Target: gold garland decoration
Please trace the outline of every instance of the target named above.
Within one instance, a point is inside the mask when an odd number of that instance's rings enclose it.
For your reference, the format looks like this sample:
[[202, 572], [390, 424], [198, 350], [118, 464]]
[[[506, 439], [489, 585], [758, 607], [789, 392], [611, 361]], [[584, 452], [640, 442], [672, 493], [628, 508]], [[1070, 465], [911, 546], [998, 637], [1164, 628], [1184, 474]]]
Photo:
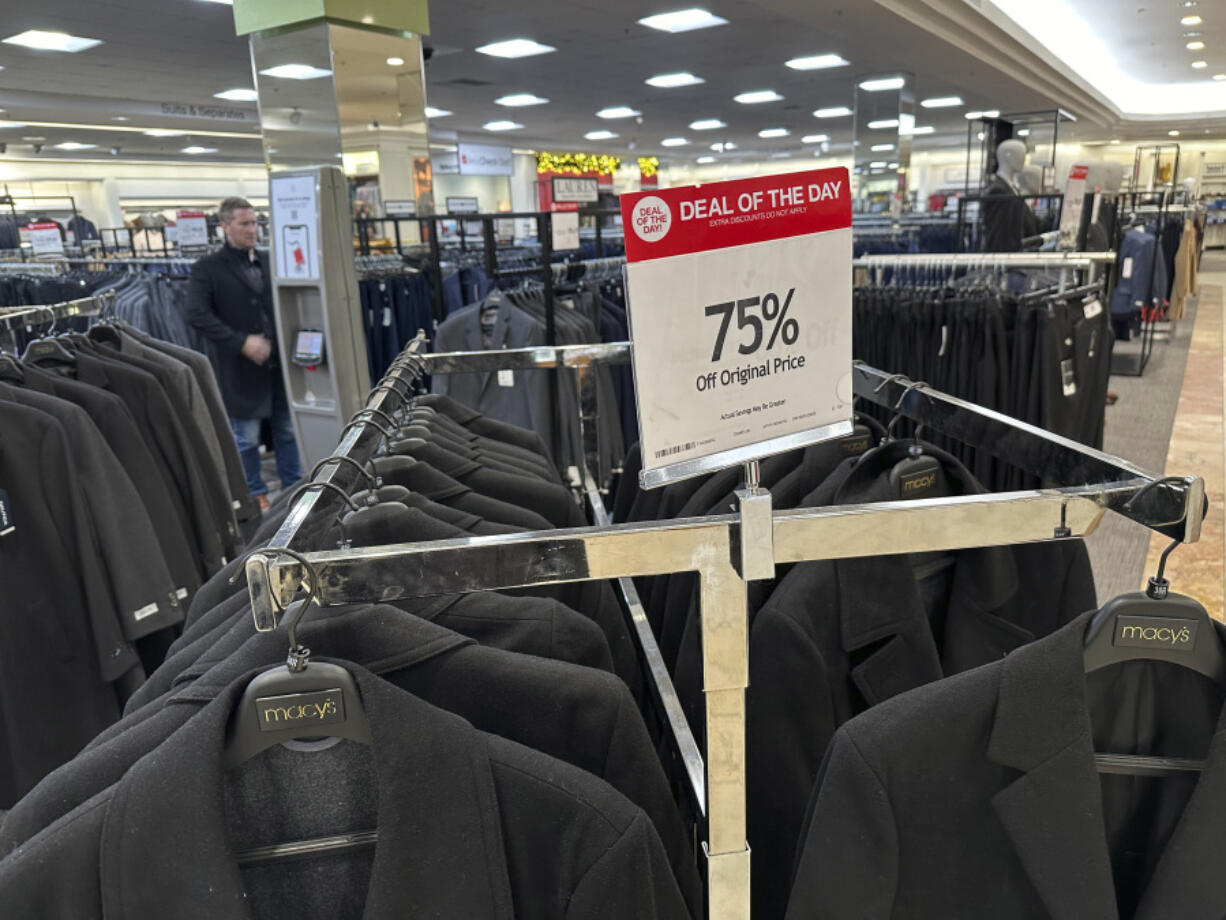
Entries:
[[658, 174], [659, 160], [657, 157], [638, 157], [638, 164], [643, 178], [650, 178]]
[[612, 155], [544, 151], [537, 154], [537, 173], [567, 173], [582, 174], [594, 172], [600, 175], [609, 175], [617, 171], [621, 164], [620, 158]]

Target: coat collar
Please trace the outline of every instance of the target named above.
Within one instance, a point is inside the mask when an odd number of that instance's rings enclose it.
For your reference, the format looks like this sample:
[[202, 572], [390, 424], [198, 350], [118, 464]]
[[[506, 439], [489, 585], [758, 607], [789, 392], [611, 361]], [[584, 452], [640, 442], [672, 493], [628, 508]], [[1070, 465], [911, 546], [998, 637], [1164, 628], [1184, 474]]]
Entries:
[[[221, 251], [226, 263], [243, 284], [256, 293], [263, 293], [263, 285], [254, 283], [247, 269], [250, 261], [247, 251], [232, 246], [227, 242]], [[267, 278], [267, 266], [263, 254], [256, 250], [256, 259], [263, 272], [262, 277]]]
[[[960, 660], [961, 637], [970, 635], [993, 642], [1005, 641], [1004, 652], [1034, 635], [997, 617], [987, 619], [1018, 590], [1016, 565], [1009, 547], [990, 547], [955, 552], [955, 564], [945, 629], [946, 649], [937, 648], [908, 555], [893, 555], [839, 560], [834, 563], [841, 615], [840, 626], [844, 651], [851, 652], [878, 645], [852, 669], [852, 679], [869, 705], [967, 668], [973, 663]], [[905, 457], [909, 443], [891, 442], [863, 456], [846, 474], [833, 497], [832, 505], [892, 501], [887, 476], [894, 463]], [[984, 491], [966, 468], [949, 454], [926, 444], [925, 453], [940, 460], [954, 494], [974, 495]]]
[[[506, 342], [514, 309], [509, 299], [502, 293], [496, 290], [489, 293], [469, 314], [465, 330], [467, 350], [476, 351], [499, 349], [503, 348]], [[484, 344], [481, 319], [484, 312], [493, 309], [497, 310], [490, 344], [487, 348]], [[480, 389], [483, 394], [493, 375], [488, 371], [482, 371], [480, 375]]]
[[[426, 704], [355, 666], [346, 665], [354, 674], [371, 724], [378, 789], [378, 837], [363, 920], [398, 920], [405, 915], [511, 919], [512, 905], [492, 771], [480, 737], [465, 721]], [[106, 814], [100, 847], [102, 916], [106, 920], [153, 920], [169, 916], [189, 920], [221, 917], [251, 920], [242, 875], [229, 849], [223, 798], [225, 775], [221, 758], [229, 717], [251, 675], [244, 675], [152, 753], [136, 764], [116, 786]]]
[[[1100, 780], [1093, 761], [1094, 752], [1084, 669], [1084, 634], [1095, 611], [1088, 612], [1051, 635], [1017, 650], [1002, 662], [996, 710], [987, 752], [990, 761], [1022, 773], [992, 799], [993, 808], [1013, 843], [1021, 863], [1054, 920], [1117, 920], [1118, 914], [1110, 857], [1107, 846]], [[1221, 853], [1226, 841], [1220, 818], [1226, 808], [1226, 711], [1224, 707], [1210, 745], [1209, 762], [1160, 859], [1136, 913], [1135, 920], [1162, 920], [1177, 904], [1179, 917], [1220, 917], [1226, 898], [1226, 874], [1205, 870], [1210, 854]], [[1218, 625], [1219, 634], [1226, 640], [1226, 629]]]

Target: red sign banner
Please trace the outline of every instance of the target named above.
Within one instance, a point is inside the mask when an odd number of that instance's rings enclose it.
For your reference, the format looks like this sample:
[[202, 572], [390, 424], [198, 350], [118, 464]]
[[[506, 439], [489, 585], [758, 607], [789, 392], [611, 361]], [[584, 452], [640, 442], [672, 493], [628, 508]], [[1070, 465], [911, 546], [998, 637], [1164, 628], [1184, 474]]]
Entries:
[[834, 168], [621, 195], [621, 204], [628, 262], [634, 262], [713, 250], [851, 227], [851, 195], [847, 168]]

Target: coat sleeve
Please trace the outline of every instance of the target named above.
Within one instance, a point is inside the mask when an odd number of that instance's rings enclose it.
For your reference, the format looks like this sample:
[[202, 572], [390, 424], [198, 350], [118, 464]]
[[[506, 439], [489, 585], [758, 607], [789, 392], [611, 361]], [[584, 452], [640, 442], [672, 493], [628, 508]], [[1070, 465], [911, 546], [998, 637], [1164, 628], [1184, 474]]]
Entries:
[[837, 733], [821, 769], [810, 805], [803, 845], [785, 920], [887, 920], [892, 916], [898, 881], [898, 834], [888, 793], [845, 727]]
[[242, 349], [247, 336], [225, 323], [214, 308], [214, 286], [208, 268], [198, 261], [191, 270], [185, 307], [186, 318], [189, 324], [218, 346], [223, 353], [238, 354]]

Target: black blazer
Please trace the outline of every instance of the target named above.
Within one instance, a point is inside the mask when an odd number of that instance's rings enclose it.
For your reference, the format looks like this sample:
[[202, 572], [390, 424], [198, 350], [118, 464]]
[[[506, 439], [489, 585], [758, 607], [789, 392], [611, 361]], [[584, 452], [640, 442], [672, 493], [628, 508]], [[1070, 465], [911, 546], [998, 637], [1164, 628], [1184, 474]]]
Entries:
[[[197, 260], [192, 267], [185, 309], [188, 322], [214, 343], [217, 376], [229, 417], [240, 419], [260, 419], [271, 417], [273, 386], [280, 382], [279, 376], [270, 268], [266, 254], [257, 252], [263, 271], [263, 284], [257, 287], [252, 284], [243, 262], [248, 253], [227, 246]], [[251, 334], [263, 334], [273, 342], [273, 359], [263, 366], [254, 363], [241, 354], [245, 338]]]
[[[374, 738], [367, 757], [364, 748], [343, 744], [310, 756], [328, 776], [345, 776], [358, 764], [371, 785], [296, 784], [291, 797], [274, 791], [255, 802], [242, 791], [259, 784], [260, 764], [275, 771], [284, 751], [276, 747], [245, 769], [226, 773], [220, 760], [228, 722], [246, 679], [240, 679], [120, 779], [0, 862], [0, 901], [14, 918], [129, 918], [273, 916], [283, 913], [285, 885], [316, 904], [346, 904], [335, 912], [383, 920], [406, 917], [462, 917], [468, 920], [616, 920], [690, 917], [654, 828], [644, 813], [605, 783], [582, 770], [506, 740], [477, 731], [462, 719], [436, 708], [352, 665]], [[245, 874], [236, 866], [232, 851], [268, 841], [272, 816], [306, 821], [311, 835], [354, 830], [354, 820], [378, 828], [378, 848], [353, 859], [330, 854], [315, 858], [309, 876], [299, 876], [292, 861]], [[327, 828], [339, 794], [344, 796], [349, 821]]]
[[[1217, 920], [1226, 910], [1226, 875], [1219, 864], [1226, 839], [1226, 726], [1222, 719], [1222, 689], [1180, 665], [1134, 661], [1085, 675], [1083, 638], [1091, 613], [994, 663], [896, 697], [845, 724], [835, 736], [816, 787], [787, 920], [949, 920], [954, 917], [1017, 920]], [[1096, 774], [1095, 751], [1209, 758], [1208, 770], [1198, 776], [1149, 780]]]

